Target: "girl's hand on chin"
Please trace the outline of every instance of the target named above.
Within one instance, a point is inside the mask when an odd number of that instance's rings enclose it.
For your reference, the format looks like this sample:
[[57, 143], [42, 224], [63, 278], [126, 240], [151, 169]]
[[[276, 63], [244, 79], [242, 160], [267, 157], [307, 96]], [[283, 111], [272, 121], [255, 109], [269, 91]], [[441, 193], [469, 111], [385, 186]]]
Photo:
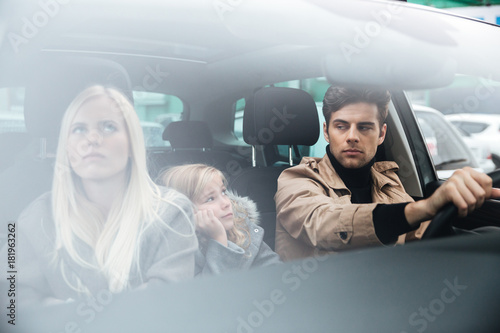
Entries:
[[219, 219], [215, 216], [212, 210], [198, 210], [195, 214], [196, 223], [196, 227], [198, 231], [202, 233], [206, 236], [217, 241], [223, 245], [227, 247], [227, 234], [225, 229], [223, 225]]

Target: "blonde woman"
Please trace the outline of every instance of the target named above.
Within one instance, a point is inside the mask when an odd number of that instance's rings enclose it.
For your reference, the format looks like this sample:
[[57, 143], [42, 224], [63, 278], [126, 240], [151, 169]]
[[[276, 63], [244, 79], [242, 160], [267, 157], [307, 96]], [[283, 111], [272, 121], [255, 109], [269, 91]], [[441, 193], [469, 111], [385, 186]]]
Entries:
[[276, 264], [280, 262], [278, 255], [270, 249], [268, 245], [263, 242], [264, 230], [258, 224], [259, 215], [255, 203], [247, 198], [239, 197], [226, 190], [227, 182], [222, 172], [215, 168], [201, 164], [191, 164], [174, 167], [166, 171], [160, 178], [165, 186], [173, 188], [186, 195], [194, 204], [196, 208], [195, 216], [200, 245], [200, 249], [197, 253], [195, 275], [204, 274], [219, 274], [227, 271]]
[[43, 195], [31, 204], [21, 215], [18, 222], [21, 234], [19, 268], [22, 273], [22, 284], [24, 288], [19, 294], [25, 301], [65, 301], [81, 297], [90, 297], [104, 291], [116, 293], [149, 285], [186, 279], [194, 276], [194, 260], [197, 244], [191, 203], [185, 196], [175, 191], [155, 185], [148, 175], [143, 135], [139, 120], [131, 103], [117, 90], [100, 86], [93, 86], [86, 89], [75, 98], [66, 111], [61, 126], [52, 191]]

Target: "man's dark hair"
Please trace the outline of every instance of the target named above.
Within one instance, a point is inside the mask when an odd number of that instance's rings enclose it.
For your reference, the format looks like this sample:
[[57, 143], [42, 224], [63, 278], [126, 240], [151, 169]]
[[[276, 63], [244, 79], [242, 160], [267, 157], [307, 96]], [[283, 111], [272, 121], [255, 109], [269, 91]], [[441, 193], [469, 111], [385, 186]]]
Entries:
[[381, 127], [383, 123], [384, 123], [388, 113], [388, 107], [391, 96], [389, 91], [381, 89], [361, 89], [349, 87], [335, 86], [330, 86], [325, 94], [323, 101], [323, 114], [328, 128], [331, 116], [332, 113], [337, 111], [347, 105], [362, 102], [376, 105], [378, 110], [378, 119]]

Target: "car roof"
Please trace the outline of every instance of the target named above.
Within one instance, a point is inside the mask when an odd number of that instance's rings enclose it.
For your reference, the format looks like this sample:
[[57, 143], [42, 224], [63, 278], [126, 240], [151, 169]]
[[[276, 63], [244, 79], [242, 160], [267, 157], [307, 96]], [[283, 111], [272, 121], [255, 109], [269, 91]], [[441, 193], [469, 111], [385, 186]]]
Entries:
[[[451, 14], [437, 15], [441, 12], [428, 7], [391, 2], [354, 0], [343, 2], [341, 6], [325, 1], [276, 0], [272, 1], [255, 0], [230, 7], [216, 7], [221, 2], [191, 1], [157, 1], [75, 0], [60, 6], [54, 18], [26, 42], [16, 42], [15, 35], [22, 38], [23, 22], [19, 17], [31, 18], [42, 10], [37, 0], [9, 3], [8, 11], [2, 11], [4, 30], [10, 33], [3, 41], [0, 51], [2, 58], [11, 60], [10, 65], [1, 72], [12, 75], [24, 71], [29, 58], [36, 67], [37, 58], [44, 55], [85, 55], [109, 58], [125, 64], [135, 84], [140, 84], [146, 64], [143, 59], [155, 58], [168, 77], [155, 90], [187, 98], [193, 95], [204, 97], [216, 95], [222, 86], [235, 92], [295, 78], [327, 75], [338, 79], [403, 88], [439, 86], [449, 83], [454, 73], [482, 72], [489, 75], [500, 76], [500, 69], [480, 66], [500, 57], [500, 46], [496, 47], [500, 31], [490, 24], [461, 19]], [[370, 47], [359, 44], [355, 33], [361, 29], [367, 30]], [[368, 19], [379, 23], [380, 31], [369, 32], [370, 27], [359, 23]], [[191, 79], [193, 72], [197, 72], [197, 81]], [[409, 46], [421, 52], [409, 52]], [[485, 38], [478, 44], [477, 35]], [[466, 52], [454, 53], [459, 47]], [[345, 66], [334, 66], [340, 60]], [[430, 22], [416, 29], [424, 21]], [[233, 80], [237, 76], [247, 80]], [[486, 43], [489, 52], [483, 52]], [[469, 59], [476, 59], [473, 65]]]

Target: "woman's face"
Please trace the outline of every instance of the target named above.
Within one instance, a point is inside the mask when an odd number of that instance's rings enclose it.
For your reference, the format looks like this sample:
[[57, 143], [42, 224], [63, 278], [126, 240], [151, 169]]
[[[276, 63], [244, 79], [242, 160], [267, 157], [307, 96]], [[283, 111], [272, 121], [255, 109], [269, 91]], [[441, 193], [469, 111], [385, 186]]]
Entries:
[[227, 231], [231, 230], [234, 226], [232, 205], [230, 200], [227, 195], [227, 190], [223, 183], [222, 178], [217, 174], [210, 183], [206, 186], [195, 204], [198, 210], [211, 210], [216, 218], [221, 222], [225, 229]]
[[67, 148], [70, 164], [75, 173], [80, 176], [83, 182], [92, 181], [125, 180], [127, 166], [130, 155], [130, 141], [125, 121], [122, 113], [108, 97], [99, 97], [86, 102], [77, 112], [70, 126]]

